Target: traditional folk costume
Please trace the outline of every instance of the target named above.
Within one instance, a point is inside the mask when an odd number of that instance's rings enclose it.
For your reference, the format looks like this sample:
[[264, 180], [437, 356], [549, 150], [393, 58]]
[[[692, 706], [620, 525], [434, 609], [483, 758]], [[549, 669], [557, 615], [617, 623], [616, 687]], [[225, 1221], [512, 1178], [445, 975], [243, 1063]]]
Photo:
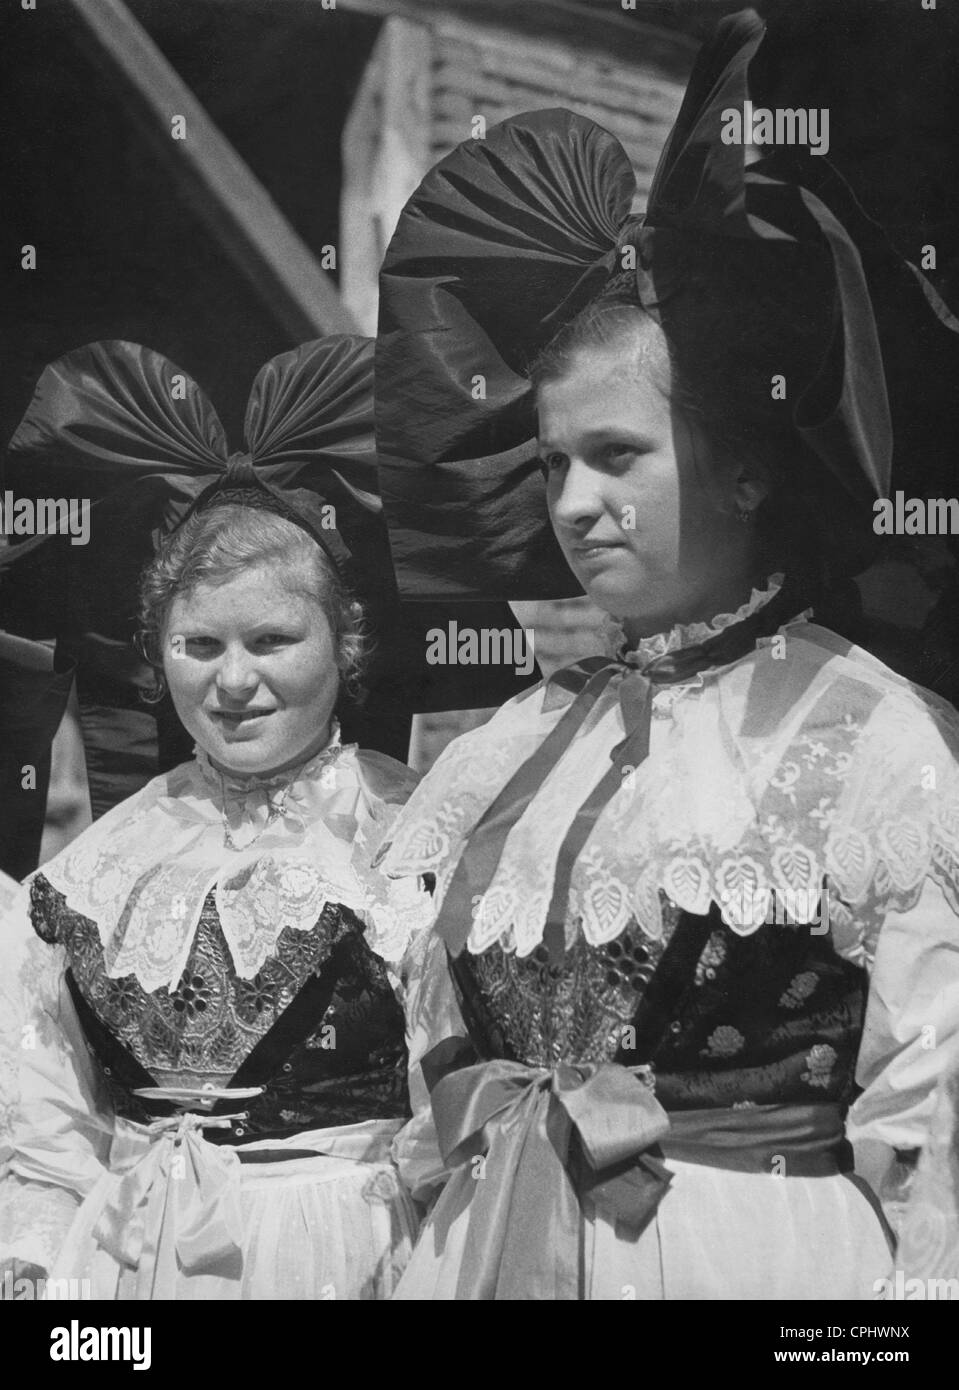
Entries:
[[[392, 759], [342, 744], [337, 726], [327, 747], [302, 765], [271, 777], [235, 778], [217, 771], [203, 751], [116, 806], [32, 878], [2, 913], [0, 1008], [0, 1256], [41, 1265], [51, 1276], [90, 1280], [91, 1296], [113, 1298], [381, 1298], [389, 1295], [411, 1249], [417, 1213], [398, 1180], [390, 1148], [409, 1114], [403, 1006], [407, 949], [429, 906], [417, 882], [387, 882], [370, 868], [373, 856], [416, 777]], [[345, 365], [370, 377], [366, 347], [343, 339], [315, 343], [263, 370], [258, 401], [290, 463], [262, 476], [248, 459], [236, 459], [197, 492], [196, 505], [242, 486], [263, 489], [341, 565], [347, 548], [338, 532], [325, 527], [328, 473], [296, 466], [296, 445], [322, 429], [341, 443], [329, 467], [350, 482], [350, 454], [365, 447], [362, 422], [322, 387], [327, 373]], [[126, 387], [123, 426], [136, 411], [152, 439], [165, 428], [182, 473], [208, 462], [194, 411], [165, 389], [171, 365], [140, 348], [99, 345], [86, 351], [84, 389]], [[125, 429], [106, 427], [92, 436], [102, 457], [122, 458]], [[70, 364], [59, 366], [63, 391], [76, 387]], [[144, 370], [123, 377], [133, 360]]]
[[[942, 1052], [959, 1026], [959, 720], [954, 711], [812, 619], [806, 582], [776, 574], [737, 612], [651, 636], [561, 671], [449, 747], [402, 811], [381, 864], [390, 875], [436, 875], [433, 965], [414, 998], [413, 1037], [428, 1080], [445, 1174], [411, 1169], [411, 1180], [446, 1179], [396, 1295], [403, 1299], [871, 1298], [892, 1264], [890, 1236], [874, 1196], [852, 1172], [850, 1141], [873, 1138], [901, 1151], [924, 1145]], [[827, 473], [855, 494], [889, 486], [889, 412], [862, 261], [840, 220], [814, 192], [742, 165], [742, 151], [718, 146], [719, 112], [748, 96], [745, 76], [760, 33], [738, 20], [701, 59], [655, 181], [645, 223], [629, 220], [633, 186], [625, 153], [605, 131], [564, 111], [517, 116], [453, 153], [429, 175], [406, 207], [384, 265], [377, 410], [384, 488], [400, 576], [423, 592], [452, 564], [448, 552], [423, 547], [458, 491], [470, 501], [452, 524], [477, 530], [468, 550], [476, 585], [525, 597], [564, 590], [533, 465], [534, 406], [522, 366], [622, 263], [625, 246], [665, 317], [684, 262], [724, 236], [813, 241], [832, 256], [841, 328], [793, 422]], [[396, 384], [410, 378], [435, 409], [401, 417]], [[487, 401], [468, 404], [476, 372], [488, 382]], [[534, 577], [517, 567], [524, 553], [539, 560]]]
[[[206, 486], [235, 459], [217, 412], [204, 391], [180, 366], [137, 344], [115, 341], [85, 345], [46, 367], [6, 453], [4, 482], [17, 497], [81, 497], [92, 502], [90, 543], [75, 547], [66, 536], [11, 546], [19, 562], [3, 578], [0, 625], [15, 633], [56, 637], [57, 671], [74, 669], [94, 820], [191, 754], [169, 698], [146, 705], [142, 693], [152, 685], [152, 674], [135, 647], [137, 578], [151, 554], [153, 532], [176, 525]], [[291, 487], [309, 486], [309, 477], [324, 472], [324, 499], [350, 552], [346, 575], [362, 594], [373, 645], [362, 706], [344, 697], [339, 712], [346, 739], [405, 760], [413, 712], [495, 706], [536, 679], [500, 665], [474, 671], [428, 664], [425, 633], [457, 616], [456, 603], [406, 605], [396, 591], [378, 488], [371, 387], [373, 343], [361, 337], [333, 335], [280, 355], [263, 367], [253, 385], [244, 423], [244, 450], [263, 479]], [[467, 620], [498, 628], [511, 621], [506, 605], [494, 601]]]

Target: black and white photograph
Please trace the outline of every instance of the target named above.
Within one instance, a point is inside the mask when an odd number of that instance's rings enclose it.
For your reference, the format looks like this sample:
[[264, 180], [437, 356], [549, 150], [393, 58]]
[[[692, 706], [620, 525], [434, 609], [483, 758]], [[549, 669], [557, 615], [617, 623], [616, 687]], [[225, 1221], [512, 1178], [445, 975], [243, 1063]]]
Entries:
[[[225, 1330], [302, 1302], [581, 1301], [723, 1304], [767, 1373], [788, 1362], [920, 1365], [950, 1315], [918, 1304], [959, 1301], [959, 4], [951, 0], [258, 0], [7, 0], [0, 20], [3, 314], [0, 381], [0, 1298], [31, 1332], [28, 1365], [89, 1361], [171, 1371], [188, 1302]], [[216, 1367], [216, 1339], [194, 1368]]]

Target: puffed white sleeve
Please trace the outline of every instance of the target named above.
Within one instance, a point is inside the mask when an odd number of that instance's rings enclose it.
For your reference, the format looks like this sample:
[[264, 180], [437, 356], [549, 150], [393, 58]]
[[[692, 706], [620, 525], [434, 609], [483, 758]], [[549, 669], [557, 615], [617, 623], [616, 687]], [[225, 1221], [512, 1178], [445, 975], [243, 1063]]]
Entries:
[[959, 1273], [959, 1056], [953, 1048], [951, 1069], [938, 1086], [932, 1125], [920, 1158], [911, 1191], [902, 1217], [896, 1263], [906, 1279], [955, 1279]]
[[439, 1043], [451, 1038], [464, 1038], [468, 1036], [460, 1011], [448, 966], [444, 942], [431, 930], [424, 930], [414, 941], [407, 959], [406, 1026], [409, 1055], [409, 1083], [412, 1118], [396, 1137], [393, 1144], [393, 1156], [403, 1182], [416, 1200], [428, 1203], [436, 1196], [449, 1175], [439, 1150], [428, 1090], [423, 1076], [422, 1059]]
[[959, 1045], [959, 920], [934, 879], [926, 878], [919, 900], [907, 911], [887, 913], [879, 931], [871, 973], [863, 1033], [857, 1064], [857, 1083], [864, 1089], [847, 1116], [847, 1135], [854, 1143], [879, 1142], [896, 1151], [922, 1149], [932, 1123], [937, 1085]]
[[99, 1099], [97, 1081], [65, 981], [63, 947], [38, 938], [30, 920], [28, 887], [24, 886], [0, 902], [0, 1261], [14, 1257], [49, 1269], [80, 1203], [101, 1176], [107, 1161], [112, 1127], [110, 1108]]

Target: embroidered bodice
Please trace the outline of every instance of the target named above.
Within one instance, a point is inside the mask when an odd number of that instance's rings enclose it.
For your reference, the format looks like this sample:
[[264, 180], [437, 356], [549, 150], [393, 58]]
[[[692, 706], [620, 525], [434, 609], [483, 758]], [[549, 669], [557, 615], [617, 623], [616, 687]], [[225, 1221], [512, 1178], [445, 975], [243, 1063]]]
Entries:
[[647, 1066], [659, 1101], [669, 1110], [779, 1103], [850, 1102], [866, 989], [866, 970], [838, 957], [827, 936], [813, 936], [805, 926], [783, 924], [745, 938], [731, 931], [715, 912], [701, 918], [664, 904], [664, 932], [656, 942], [629, 928], [614, 940], [594, 946], [580, 939], [569, 949], [561, 963], [551, 963], [544, 944], [524, 958], [495, 945], [479, 956], [464, 952], [450, 966], [472, 1042], [481, 1058], [503, 1057], [535, 1066], [553, 1066], [560, 1062], [617, 1062], [629, 1066]]
[[[857, 1051], [861, 1054], [867, 975], [888, 915], [912, 913], [929, 885], [942, 895], [945, 911], [959, 916], [959, 726], [955, 712], [801, 615], [784, 621], [774, 612], [767, 629], [729, 658], [662, 681], [621, 658], [582, 663], [516, 700], [447, 749], [400, 814], [380, 863], [388, 873], [434, 873], [440, 927], [465, 1021], [477, 1053], [537, 1066], [608, 1061], [649, 1068], [659, 1102], [668, 1110], [852, 1100]], [[770, 597], [759, 592], [722, 630], [761, 612]], [[708, 642], [713, 633], [688, 630], [677, 641]], [[649, 662], [673, 656], [659, 643]], [[641, 750], [634, 764], [622, 752], [634, 745]]]
[[249, 1115], [228, 1132], [209, 1131], [212, 1142], [286, 1133], [408, 1114], [404, 1020], [383, 961], [366, 944], [363, 923], [346, 907], [327, 903], [311, 931], [283, 929], [274, 949], [251, 979], [241, 979], [234, 970], [211, 894], [205, 904], [184, 971], [175, 988], [146, 992], [134, 975], [110, 978], [95, 924], [69, 907], [41, 873], [31, 885], [31, 916], [38, 935], [64, 948], [70, 988], [81, 1024], [118, 1116], [142, 1122], [170, 1111], [169, 1102], [143, 1099], [133, 1093], [140, 1088], [263, 1087], [262, 1093], [242, 1102]]
[[277, 777], [232, 778], [218, 771], [203, 754], [157, 779], [102, 818], [36, 875], [31, 885], [31, 917], [37, 934], [62, 951], [66, 979], [81, 1027], [120, 1117], [139, 1121], [170, 1114], [177, 1105], [218, 1117], [248, 1110], [231, 1128], [210, 1128], [211, 1142], [401, 1117], [407, 1113], [405, 1023], [396, 992], [402, 988], [402, 962], [415, 932], [429, 921], [429, 896], [415, 880], [388, 881], [371, 868], [373, 854], [416, 778], [394, 760], [341, 745], [336, 730], [325, 750]]
[[233, 970], [243, 980], [251, 980], [273, 954], [281, 931], [312, 932], [328, 902], [351, 909], [367, 927], [367, 942], [382, 959], [399, 962], [415, 932], [430, 921], [429, 898], [414, 878], [389, 881], [372, 869], [372, 857], [416, 779], [411, 771], [385, 756], [340, 745], [336, 732], [328, 748], [298, 768], [276, 778], [231, 779], [218, 772], [203, 754], [163, 775], [105, 815], [43, 869], [45, 877], [74, 910], [95, 923], [110, 977], [135, 976], [148, 994], [164, 985], [174, 991], [185, 969], [205, 903], [212, 897]]

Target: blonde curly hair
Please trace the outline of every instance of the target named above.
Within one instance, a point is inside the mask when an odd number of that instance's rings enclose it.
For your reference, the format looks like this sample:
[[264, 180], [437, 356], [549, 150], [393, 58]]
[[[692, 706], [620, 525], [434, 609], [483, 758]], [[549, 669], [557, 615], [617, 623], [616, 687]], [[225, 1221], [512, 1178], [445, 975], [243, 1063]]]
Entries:
[[362, 677], [370, 657], [370, 644], [363, 607], [350, 593], [330, 556], [303, 528], [283, 515], [263, 494], [251, 489], [220, 493], [211, 504], [189, 517], [178, 529], [161, 540], [155, 556], [141, 574], [137, 646], [155, 673], [155, 687], [144, 698], [153, 703], [162, 698], [166, 690], [162, 653], [164, 632], [173, 600], [201, 583], [222, 583], [254, 564], [274, 563], [288, 570], [298, 568], [297, 562], [306, 559], [313, 569], [309, 596], [319, 603], [332, 630], [341, 678], [341, 690], [356, 701], [362, 696]]

